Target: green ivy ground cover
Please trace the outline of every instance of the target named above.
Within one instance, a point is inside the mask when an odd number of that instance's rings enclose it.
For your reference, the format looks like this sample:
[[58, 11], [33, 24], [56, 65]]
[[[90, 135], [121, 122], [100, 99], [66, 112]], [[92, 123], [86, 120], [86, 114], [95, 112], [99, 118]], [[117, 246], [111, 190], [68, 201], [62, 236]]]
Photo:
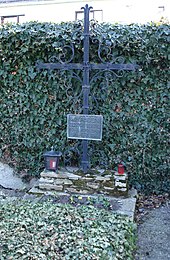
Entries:
[[92, 206], [82, 206], [77, 208], [67, 204], [53, 204], [49, 202], [36, 203], [30, 202], [21, 202], [17, 202], [0, 204], [0, 251], [2, 260], [11, 259], [44, 259], [57, 259], [62, 260], [73, 259], [78, 260], [93, 259], [104, 260], [133, 259], [133, 254], [135, 246], [135, 227], [128, 217], [116, 215], [104, 210], [97, 209]]
[[[98, 47], [100, 41], [102, 49], [101, 57], [105, 63], [111, 58], [121, 55], [125, 58], [125, 62], [135, 62], [141, 67], [138, 71], [124, 73], [123, 77], [115, 78], [113, 73], [108, 79], [102, 74], [97, 80], [95, 77], [91, 85], [90, 114], [100, 114], [104, 116], [103, 138], [102, 142], [90, 142], [90, 148], [94, 144], [91, 159], [93, 167], [107, 161], [108, 168], [115, 169], [119, 160], [125, 161], [131, 184], [140, 190], [144, 189], [153, 192], [166, 192], [170, 190], [169, 155], [169, 136], [168, 132], [169, 116], [169, 57], [170, 49], [169, 24], [157, 25], [153, 24], [143, 25], [122, 25], [100, 24], [92, 22], [90, 26], [91, 33], [90, 40], [90, 62], [100, 62], [98, 55]], [[61, 55], [61, 46], [75, 44], [75, 56], [72, 62], [82, 62], [83, 56], [82, 42], [83, 36], [82, 22], [55, 24], [33, 22], [20, 25], [4, 25], [0, 27], [0, 123], [0, 149], [1, 157], [12, 163], [19, 172], [25, 172], [32, 175], [39, 175], [43, 167], [43, 152], [50, 149], [52, 145], [63, 152], [73, 145], [73, 141], [68, 141], [66, 137], [66, 114], [80, 112], [78, 108], [82, 105], [81, 88], [81, 84], [68, 72], [51, 72], [35, 70], [37, 60], [48, 62], [53, 55]], [[66, 58], [68, 58], [71, 50], [67, 48]], [[112, 47], [111, 54], [107, 51]], [[81, 71], [77, 76], [82, 77]]]

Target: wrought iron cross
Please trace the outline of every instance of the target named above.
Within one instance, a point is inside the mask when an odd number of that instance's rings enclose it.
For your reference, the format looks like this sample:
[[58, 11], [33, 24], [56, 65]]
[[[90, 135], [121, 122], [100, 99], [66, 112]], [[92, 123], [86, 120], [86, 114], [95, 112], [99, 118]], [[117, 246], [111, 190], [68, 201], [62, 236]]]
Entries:
[[[111, 63], [106, 63], [108, 62], [98, 64], [90, 63], [89, 60], [89, 39], [90, 35], [89, 30], [89, 23], [90, 25], [89, 18], [90, 11], [93, 7], [89, 7], [86, 3], [85, 7], [81, 7], [84, 11], [84, 39], [83, 46], [84, 48], [83, 63], [63, 63], [65, 62], [59, 63], [44, 63], [40, 62], [37, 64], [37, 68], [40, 69], [46, 69], [51, 70], [55, 69], [66, 70], [82, 70], [83, 72], [83, 84], [82, 88], [83, 96], [83, 114], [86, 115], [89, 113], [89, 104], [90, 84], [90, 80], [89, 76], [91, 70], [102, 70], [115, 71], [124, 70], [128, 71], [135, 70], [138, 66], [134, 64], [129, 64], [131, 63], [125, 64], [121, 63], [117, 64]], [[88, 172], [87, 171], [89, 167], [88, 150], [88, 140], [82, 140], [83, 152], [82, 157], [81, 166], [84, 172]]]

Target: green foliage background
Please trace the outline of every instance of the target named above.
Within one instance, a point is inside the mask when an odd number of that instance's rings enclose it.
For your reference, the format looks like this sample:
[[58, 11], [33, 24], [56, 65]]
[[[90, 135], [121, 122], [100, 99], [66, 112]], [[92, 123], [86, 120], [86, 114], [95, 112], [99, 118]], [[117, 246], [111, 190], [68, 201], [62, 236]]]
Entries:
[[[120, 55], [125, 57], [125, 62], [134, 62], [141, 66], [137, 72], [125, 72], [122, 78], [113, 78], [108, 81], [107, 90], [103, 88], [105, 81], [102, 77], [91, 86], [91, 93], [95, 95], [97, 103], [93, 102], [92, 113], [104, 115], [103, 141], [99, 142], [93, 142], [94, 146], [91, 161], [93, 165], [97, 165], [102, 157], [106, 159], [111, 169], [115, 168], [119, 160], [125, 161], [130, 178], [130, 182], [138, 188], [156, 192], [168, 191], [170, 187], [170, 174], [168, 170], [169, 156], [168, 113], [169, 69], [170, 38], [169, 33], [170, 29], [168, 24], [157, 25], [153, 24], [143, 25], [121, 25], [99, 24], [92, 22], [91, 29], [90, 62], [100, 62], [98, 55], [98, 41], [103, 42], [102, 58], [106, 61], [107, 47], [112, 46], [112, 55]], [[36, 66], [37, 59], [48, 63], [51, 56], [60, 54], [61, 46], [75, 44], [75, 56], [72, 62], [82, 62], [83, 56], [82, 42], [83, 34], [81, 22], [56, 24], [31, 22], [24, 24], [4, 25], [0, 27], [0, 87], [1, 91], [0, 102], [0, 147], [1, 157], [11, 162], [20, 172], [24, 171], [32, 175], [38, 175], [43, 167], [43, 160], [42, 155], [45, 150], [49, 150], [52, 145], [58, 150], [65, 151], [72, 143], [66, 138], [66, 114], [75, 112], [75, 107], [79, 107], [81, 103], [81, 96], [74, 104], [75, 97], [81, 93], [81, 85], [75, 78], [71, 79], [69, 72], [47, 71], [37, 71]], [[77, 76], [83, 77], [80, 71]], [[94, 101], [92, 95], [89, 100]]]

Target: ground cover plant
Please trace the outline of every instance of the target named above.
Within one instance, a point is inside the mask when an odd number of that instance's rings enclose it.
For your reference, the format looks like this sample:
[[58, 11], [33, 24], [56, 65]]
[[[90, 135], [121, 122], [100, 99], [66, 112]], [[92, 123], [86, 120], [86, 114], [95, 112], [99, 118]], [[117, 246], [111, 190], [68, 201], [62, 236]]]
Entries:
[[64, 259], [80, 259], [84, 260], [91, 259], [111, 260], [124, 259], [133, 259], [133, 252], [135, 245], [135, 227], [128, 217], [116, 215], [108, 211], [101, 209], [100, 210], [92, 206], [86, 206], [74, 207], [68, 204], [54, 204], [49, 201], [39, 203], [19, 201], [17, 202], [0, 204], [0, 246], [1, 258], [2, 260], [11, 259], [44, 259]]

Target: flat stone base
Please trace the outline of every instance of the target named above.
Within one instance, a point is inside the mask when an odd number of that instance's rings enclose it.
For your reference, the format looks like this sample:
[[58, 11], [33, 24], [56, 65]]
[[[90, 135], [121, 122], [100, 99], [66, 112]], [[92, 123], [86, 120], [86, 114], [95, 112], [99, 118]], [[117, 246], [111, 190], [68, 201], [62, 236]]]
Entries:
[[[137, 191], [134, 189], [130, 189], [132, 190], [129, 190], [126, 198], [121, 196], [119, 197], [109, 196], [105, 196], [108, 200], [112, 200], [112, 201], [116, 206], [112, 211], [113, 213], [118, 214], [124, 215], [128, 216], [133, 222], [134, 218], [135, 211], [137, 196]], [[50, 196], [54, 197], [63, 196], [70, 196], [70, 194], [62, 192], [57, 192], [53, 190], [49, 191], [42, 190], [37, 187], [33, 187], [29, 192], [30, 196], [31, 194], [40, 198], [41, 198], [44, 196]], [[89, 197], [95, 198], [100, 195], [95, 194], [97, 195], [90, 195], [91, 196]], [[86, 197], [89, 196], [89, 195], [82, 195], [82, 197]]]
[[115, 213], [126, 215], [132, 220], [134, 219], [134, 215], [136, 202], [137, 194], [136, 190], [128, 190], [127, 183], [127, 174], [120, 175], [116, 172], [112, 171], [100, 171], [92, 170], [90, 173], [86, 174], [76, 170], [73, 172], [69, 172], [63, 169], [57, 173], [53, 172], [49, 172], [43, 171], [40, 178], [38, 183], [30, 190], [29, 189], [29, 194], [33, 194], [39, 197], [48, 196], [61, 196], [80, 195], [84, 197], [90, 196], [95, 198], [101, 194], [109, 200], [112, 200], [116, 206], [113, 210], [114, 214]]
[[89, 194], [87, 195], [96, 194], [101, 194], [111, 196], [122, 195], [126, 196], [128, 191], [127, 184], [127, 174], [120, 175], [115, 172], [111, 171], [102, 171], [92, 170], [88, 173], [85, 174], [78, 170], [74, 172], [69, 172], [63, 169], [63, 170], [58, 171], [58, 173], [48, 171], [44, 171], [40, 174], [39, 185], [39, 190], [46, 191], [52, 191], [68, 193], [75, 194]]

